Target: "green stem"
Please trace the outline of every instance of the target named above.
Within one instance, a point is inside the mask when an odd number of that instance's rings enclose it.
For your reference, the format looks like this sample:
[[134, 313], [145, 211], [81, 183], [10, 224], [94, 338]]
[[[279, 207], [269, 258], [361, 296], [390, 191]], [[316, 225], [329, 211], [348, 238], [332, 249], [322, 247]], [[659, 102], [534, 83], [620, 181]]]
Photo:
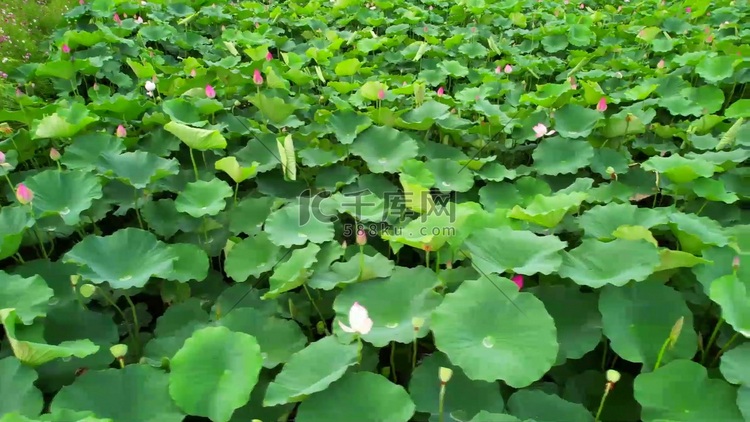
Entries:
[[439, 274], [440, 268], [440, 250], [436, 251], [436, 259], [435, 268], [436, 274]]
[[365, 265], [365, 261], [364, 246], [360, 244], [360, 266], [359, 277], [359, 281], [361, 281], [364, 274]]
[[391, 345], [390, 362], [391, 370], [393, 377], [394, 383], [398, 383], [395, 364], [395, 342], [391, 341]]
[[133, 337], [134, 343], [136, 346], [137, 354], [141, 353], [140, 352], [140, 339], [138, 338], [139, 330], [140, 329], [135, 305], [126, 293], [124, 296], [129, 305], [131, 309], [133, 319], [135, 336]]
[[325, 323], [325, 320], [316, 302], [311, 295], [307, 286], [305, 282], [302, 285], [313, 307], [317, 313], [320, 319], [324, 324], [324, 329], [327, 336], [331, 335]]
[[199, 179], [199, 175], [197, 166], [192, 148], [189, 148], [190, 156], [195, 175], [196, 181], [200, 180]]
[[600, 402], [595, 418], [595, 422], [599, 422], [601, 413], [603, 409], [605, 402], [609, 392], [609, 388], [605, 387], [605, 391]]
[[139, 211], [138, 204], [138, 189], [134, 189], [134, 207], [138, 222], [141, 229], [144, 229], [144, 227], [142, 219]]
[[129, 324], [127, 324], [127, 318], [124, 312], [114, 301], [102, 288], [96, 287], [96, 288], [101, 294], [104, 298], [118, 313], [126, 324], [129, 335], [134, 338], [132, 331]]
[[[35, 223], [34, 226], [34, 232], [35, 236], [37, 239], [43, 255], [45, 259], [49, 259], [49, 256], [47, 252], [38, 227]], [[32, 219], [36, 220], [33, 210], [33, 206], [29, 205], [31, 213]]]
[[731, 338], [725, 344], [719, 351], [711, 362], [709, 366], [713, 366], [723, 354], [734, 342], [739, 336], [739, 332], [735, 332]]
[[604, 339], [604, 347], [601, 365], [602, 369], [602, 371], [606, 370], [606, 362], [608, 351], [608, 343], [606, 339]]
[[444, 422], [444, 406], [445, 388], [445, 384], [441, 383], [440, 387], [439, 398], [439, 405], [438, 409], [439, 415], [439, 422]]
[[237, 200], [239, 184], [237, 183], [235, 184], [234, 195], [234, 202], [235, 206], [237, 204]]
[[722, 316], [717, 323], [709, 339], [704, 348], [704, 352], [701, 360], [701, 364], [704, 364], [707, 357], [708, 357], [708, 353], [711, 347], [715, 341], [718, 335], [720, 329], [724, 322], [724, 318]]
[[6, 174], [5, 177], [6, 180], [11, 189], [11, 192], [15, 192], [15, 187], [9, 178], [8, 174]]
[[660, 365], [664, 355], [671, 340], [670, 338], [667, 338], [663, 344], [659, 352], [656, 363], [654, 367], [654, 370], [658, 369]]
[[430, 266], [430, 250], [426, 250], [425, 253], [426, 267], [429, 268]]
[[16, 253], [15, 256], [18, 261], [23, 264], [24, 262], [25, 264], [25, 261], [20, 254], [21, 253]]
[[413, 349], [412, 362], [412, 373], [413, 373], [416, 367], [416, 362], [417, 358], [418, 346], [417, 331], [415, 328], [414, 333]]

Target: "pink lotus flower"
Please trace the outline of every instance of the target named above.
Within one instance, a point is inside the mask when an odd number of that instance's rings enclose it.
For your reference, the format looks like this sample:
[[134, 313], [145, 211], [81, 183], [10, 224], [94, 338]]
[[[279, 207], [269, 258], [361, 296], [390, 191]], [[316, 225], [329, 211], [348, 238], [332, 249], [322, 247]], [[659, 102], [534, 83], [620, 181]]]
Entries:
[[735, 256], [733, 259], [732, 264], [733, 270], [736, 271], [739, 269], [740, 265], [740, 258], [739, 256]]
[[4, 164], [6, 159], [5, 155], [1, 150], [0, 152], [0, 164]]
[[706, 39], [706, 43], [712, 43], [714, 39], [713, 35], [709, 35]]
[[134, 19], [136, 23], [141, 24], [145, 23], [144, 22], [143, 18], [137, 15], [136, 15]]
[[120, 17], [118, 13], [114, 13], [113, 18], [114, 22], [118, 24], [121, 24], [122, 22]]
[[207, 85], [205, 88], [205, 93], [208, 98], [215, 98], [216, 94], [215, 90], [211, 85]]
[[356, 242], [359, 246], [363, 246], [366, 245], [367, 241], [367, 237], [365, 231], [361, 229], [360, 228], [357, 232], [356, 238]]
[[512, 280], [518, 287], [518, 288], [520, 291], [523, 287], [524, 283], [524, 279], [523, 275], [518, 274], [513, 277]]
[[69, 54], [71, 50], [67, 44], [63, 44], [61, 50], [62, 48], [63, 53]]
[[17, 186], [15, 194], [17, 199], [21, 204], [25, 205], [31, 203], [33, 199], [34, 195], [32, 191], [24, 184], [20, 182]]
[[606, 111], [607, 109], [607, 102], [605, 97], [602, 97], [597, 104], [596, 109], [597, 111], [602, 112]]
[[126, 137], [127, 133], [126, 129], [125, 128], [123, 125], [118, 125], [117, 129], [116, 130], [116, 136], [120, 138], [122, 138]]
[[501, 66], [497, 66], [495, 69], [495, 73], [497, 74], [501, 74], [502, 73], [502, 69]]
[[190, 72], [190, 76], [194, 78], [196, 77], [196, 73], [197, 74], [195, 69], [192, 69]]
[[439, 90], [438, 88], [437, 93], [438, 97], [442, 97], [444, 94], [444, 89], [443, 87], [439, 87]]
[[377, 94], [379, 100], [383, 100], [384, 99], [386, 94], [384, 89], [380, 89]]
[[691, 7], [686, 7], [685, 10], [687, 14], [688, 12], [688, 14], [692, 12], [692, 11]]
[[269, 51], [266, 56], [267, 57], [265, 57], [267, 61], [271, 61], [273, 58], [273, 54]]
[[79, 0], [79, 5], [81, 5], [81, 6], [85, 4], [85, 0]]
[[369, 317], [367, 309], [359, 304], [358, 302], [355, 302], [350, 309], [348, 317], [349, 326], [343, 324], [340, 320], [338, 321], [339, 325], [345, 332], [352, 333], [358, 333], [364, 335], [370, 332], [373, 326], [373, 322]]
[[506, 64], [503, 70], [506, 74], [510, 74], [513, 70], [512, 66], [510, 64]]
[[657, 64], [657, 68], [660, 69], [664, 68], [665, 66], [665, 62], [662, 58]]
[[98, 91], [99, 85], [98, 87], [98, 83], [95, 82], [92, 87], [95, 91]]
[[263, 83], [263, 78], [260, 71], [257, 68], [254, 72], [253, 77], [253, 82], [257, 85], [262, 85]]
[[551, 135], [552, 135], [557, 132], [554, 130], [548, 130], [548, 129], [544, 124], [540, 123], [531, 128], [534, 130], [536, 138], [540, 138], [544, 136]]
[[52, 160], [54, 161], [58, 161], [61, 157], [61, 156], [60, 152], [56, 149], [51, 147], [49, 155]]
[[581, 10], [585, 9], [585, 5], [584, 3], [580, 3], [579, 7]]

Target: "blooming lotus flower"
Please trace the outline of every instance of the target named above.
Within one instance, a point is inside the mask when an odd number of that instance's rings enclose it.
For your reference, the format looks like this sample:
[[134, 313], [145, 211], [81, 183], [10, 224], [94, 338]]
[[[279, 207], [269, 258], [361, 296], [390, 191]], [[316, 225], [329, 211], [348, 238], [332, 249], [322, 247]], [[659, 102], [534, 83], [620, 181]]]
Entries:
[[273, 58], [273, 54], [269, 51], [266, 56], [267, 57], [265, 57], [267, 61], [271, 61]]
[[600, 112], [604, 112], [607, 108], [607, 102], [605, 97], [602, 97], [597, 104], [596, 109], [596, 110]]
[[154, 82], [150, 80], [145, 82], [145, 89], [149, 92], [153, 92], [156, 88], [156, 86]]
[[657, 64], [657, 68], [660, 69], [664, 68], [665, 66], [665, 62], [662, 58]]
[[194, 78], [195, 78], [197, 73], [196, 74], [196, 69], [192, 69], [190, 72], [190, 76]]
[[548, 130], [548, 129], [544, 124], [540, 123], [533, 127], [534, 133], [535, 131], [536, 138], [540, 138], [547, 135], [551, 135], [557, 132], [554, 130]]
[[518, 274], [513, 277], [512, 280], [518, 287], [519, 290], [523, 288], [524, 283], [524, 279], [523, 275]]
[[444, 94], [444, 89], [443, 87], [439, 87], [439, 90], [438, 88], [437, 93], [438, 97], [442, 97]]
[[506, 64], [503, 70], [506, 74], [510, 74], [513, 70], [512, 66], [510, 64]]
[[349, 310], [348, 321], [350, 325], [348, 326], [339, 321], [338, 320], [339, 325], [345, 332], [352, 333], [358, 333], [364, 335], [370, 332], [373, 325], [373, 321], [369, 317], [367, 309], [359, 304], [358, 302], [355, 302]]
[[17, 185], [15, 194], [17, 199], [21, 204], [26, 205], [32, 202], [34, 194], [25, 184], [21, 183]]
[[5, 163], [6, 158], [5, 155], [1, 150], [0, 152], [0, 165]]
[[383, 100], [385, 97], [385, 91], [382, 89], [380, 89], [377, 94], [379, 100]]
[[52, 160], [54, 161], [58, 161], [61, 157], [61, 156], [60, 152], [56, 149], [51, 147], [49, 155]]
[[262, 85], [263, 83], [263, 78], [260, 71], [257, 68], [254, 72], [253, 77], [253, 82], [257, 85]]
[[124, 126], [119, 124], [116, 130], [116, 136], [120, 138], [124, 138], [127, 134], [127, 132]]
[[208, 98], [215, 98], [216, 94], [215, 90], [211, 85], [207, 85], [205, 88], [205, 93]]
[[61, 48], [63, 52], [64, 53], [68, 54], [71, 51], [69, 46], [67, 44], [63, 44]]
[[134, 21], [139, 24], [143, 24], [144, 22], [143, 18], [140, 16], [136, 15]]

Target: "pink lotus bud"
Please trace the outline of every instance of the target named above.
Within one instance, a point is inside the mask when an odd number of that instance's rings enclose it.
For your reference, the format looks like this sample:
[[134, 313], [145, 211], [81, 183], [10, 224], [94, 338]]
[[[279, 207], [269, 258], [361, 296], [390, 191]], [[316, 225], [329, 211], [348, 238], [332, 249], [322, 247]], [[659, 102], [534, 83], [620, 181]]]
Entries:
[[577, 89], [577, 81], [575, 77], [573, 76], [572, 75], [569, 79], [570, 84], [572, 89], [575, 90]]
[[732, 264], [733, 269], [735, 272], [739, 270], [740, 264], [740, 258], [739, 256], [735, 256], [733, 259]]
[[605, 97], [602, 97], [597, 104], [596, 109], [596, 110], [600, 112], [604, 112], [607, 108], [607, 102]]
[[196, 77], [196, 73], [197, 74], [195, 69], [192, 69], [190, 72], [190, 76], [194, 78]]
[[267, 57], [265, 57], [267, 61], [271, 61], [273, 58], [273, 54], [269, 51], [266, 56]]
[[495, 73], [497, 74], [501, 74], [502, 73], [502, 69], [501, 66], [497, 66], [495, 69]]
[[61, 50], [62, 48], [63, 53], [69, 54], [71, 50], [67, 44], [63, 44]]
[[119, 124], [116, 130], [116, 136], [120, 138], [124, 138], [127, 134], [127, 132], [124, 126]]
[[23, 95], [23, 92], [19, 89], [21, 88], [16, 88], [16, 89], [15, 93], [17, 97], [19, 97]]
[[438, 97], [442, 97], [444, 94], [444, 89], [443, 87], [439, 87], [439, 90], [438, 88], [437, 93]]
[[0, 152], [0, 164], [4, 164], [6, 160], [5, 154], [1, 151]]
[[79, 0], [79, 5], [84, 5], [85, 3], [85, 1], [83, 0]]
[[523, 275], [518, 274], [513, 277], [512, 280], [518, 287], [519, 290], [523, 288], [524, 283], [524, 279]]
[[363, 229], [359, 229], [357, 232], [356, 238], [356, 242], [359, 246], [363, 246], [366, 245], [367, 241], [367, 237], [365, 232]]
[[503, 70], [506, 74], [510, 74], [513, 70], [512, 66], [510, 64], [506, 64]]
[[713, 35], [709, 35], [706, 39], [706, 43], [712, 43], [714, 39]]
[[688, 12], [688, 14], [692, 12], [692, 11], [691, 7], [686, 7], [685, 10], [687, 14]]
[[205, 88], [205, 93], [208, 98], [215, 98], [216, 94], [215, 90], [211, 85], [207, 85]]
[[581, 10], [585, 9], [585, 5], [584, 3], [580, 3], [579, 7]]
[[358, 333], [364, 335], [370, 332], [373, 326], [373, 321], [369, 317], [367, 309], [357, 302], [355, 302], [350, 309], [348, 317], [349, 321], [349, 325], [343, 324], [340, 320], [338, 321], [339, 325], [345, 332], [352, 333]]
[[263, 83], [263, 78], [260, 71], [257, 69], [256, 69], [253, 74], [253, 82], [257, 85], [262, 85]]
[[665, 62], [662, 58], [657, 64], [657, 68], [660, 69], [664, 68], [665, 66]]
[[61, 158], [61, 154], [60, 153], [57, 149], [53, 148], [51, 148], [49, 156], [53, 161], [57, 161]]
[[97, 91], [99, 87], [98, 85], [99, 84], [95, 82], [92, 87], [95, 91]]
[[24, 205], [31, 203], [33, 199], [33, 193], [25, 184], [21, 183], [17, 185], [16, 192], [16, 197], [19, 202]]
[[380, 88], [377, 95], [379, 100], [383, 100], [384, 99], [386, 94], [385, 95], [385, 90], [381, 89]]
[[116, 24], [121, 24], [121, 19], [118, 13], [114, 13], [113, 18], [114, 22], [118, 23]]

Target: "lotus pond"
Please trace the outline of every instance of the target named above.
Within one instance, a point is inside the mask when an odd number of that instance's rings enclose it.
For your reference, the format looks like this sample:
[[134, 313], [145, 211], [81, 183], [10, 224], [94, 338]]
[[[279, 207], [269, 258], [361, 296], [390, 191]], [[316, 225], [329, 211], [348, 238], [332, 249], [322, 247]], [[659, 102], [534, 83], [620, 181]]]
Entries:
[[750, 6], [747, 0], [626, 1], [430, 0], [240, 2], [82, 0], [67, 12], [45, 61], [5, 68], [1, 87], [13, 101], [0, 112], [0, 174], [3, 192], [0, 213], [0, 323], [0, 421], [227, 422], [639, 422], [739, 422], [750, 419], [750, 171]]

